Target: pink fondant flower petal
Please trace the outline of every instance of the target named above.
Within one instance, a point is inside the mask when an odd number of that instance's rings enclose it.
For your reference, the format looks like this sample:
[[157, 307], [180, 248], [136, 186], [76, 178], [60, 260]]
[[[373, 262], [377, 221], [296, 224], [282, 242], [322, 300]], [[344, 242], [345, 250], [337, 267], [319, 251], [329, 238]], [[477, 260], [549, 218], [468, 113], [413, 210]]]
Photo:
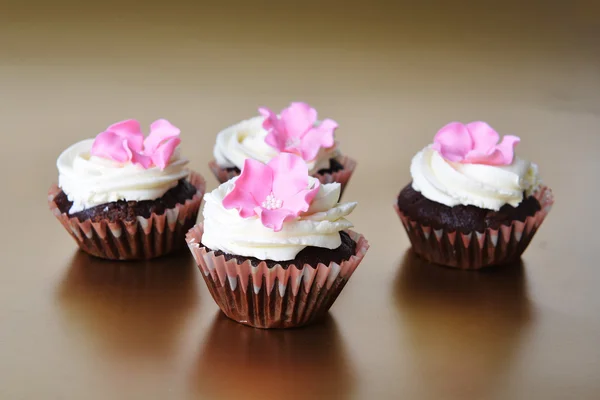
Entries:
[[499, 150], [492, 148], [492, 152], [482, 152], [477, 150], [473, 150], [468, 153], [462, 161], [464, 163], [472, 164], [495, 165], [500, 165], [504, 164], [504, 159], [503, 155]]
[[151, 124], [150, 129], [150, 133], [144, 141], [144, 152], [149, 155], [153, 155], [153, 154], [159, 147], [162, 143], [172, 138], [179, 136], [180, 132], [180, 129], [173, 125], [166, 119], [158, 119]]
[[126, 120], [113, 124], [95, 138], [90, 154], [124, 163], [129, 161], [146, 169], [155, 165], [162, 169], [167, 166], [176, 146], [181, 142], [177, 137], [181, 131], [166, 120], [161, 119], [154, 122], [151, 126], [151, 133], [145, 141], [140, 129], [140, 123], [135, 120]]
[[266, 118], [263, 123], [263, 128], [267, 130], [273, 129], [278, 131], [285, 130], [285, 127], [276, 114], [267, 107], [259, 107], [259, 113]]
[[123, 163], [129, 161], [131, 158], [132, 153], [128, 146], [127, 140], [125, 140], [117, 133], [110, 131], [106, 131], [97, 135], [92, 145], [90, 152], [91, 155], [109, 159]]
[[144, 136], [141, 130], [140, 123], [136, 120], [131, 119], [118, 122], [109, 126], [106, 130], [110, 131], [115, 133], [124, 139], [127, 139], [128, 143], [130, 149], [134, 151], [141, 152], [143, 148]]
[[256, 203], [256, 200], [252, 194], [252, 193], [239, 190], [235, 192], [235, 188], [230, 194], [231, 196], [224, 198], [223, 204], [226, 209], [237, 209], [239, 214], [243, 218], [247, 218], [252, 217], [258, 214], [257, 210], [261, 209], [259, 205], [251, 206]]
[[299, 102], [294, 102], [287, 108], [282, 111], [279, 117], [270, 110], [266, 108], [260, 108], [259, 111], [265, 118], [263, 126], [268, 132], [264, 142], [281, 152], [286, 152], [296, 154], [300, 156], [307, 161], [312, 161], [317, 155], [321, 147], [327, 148], [334, 145], [333, 132], [337, 127], [337, 122], [327, 119], [320, 124], [315, 126], [317, 119], [317, 114], [316, 110], [305, 103]]
[[435, 149], [439, 151], [444, 158], [450, 161], [460, 162], [473, 147], [473, 142], [466, 126], [459, 122], [451, 122], [440, 129], [437, 133], [434, 138]]
[[308, 167], [302, 158], [288, 153], [283, 153], [272, 159], [267, 165], [273, 170], [273, 179], [272, 192], [275, 197], [283, 201], [303, 190], [306, 190], [308, 185]]
[[302, 156], [304, 160], [311, 161], [315, 159], [321, 147], [322, 148], [331, 148], [334, 144], [334, 132], [338, 126], [336, 122], [330, 119], [326, 119], [317, 126], [309, 130], [306, 135], [302, 138], [301, 147]]
[[285, 151], [286, 145], [286, 135], [278, 134], [281, 132], [285, 132], [285, 127], [282, 121], [278, 119], [278, 116], [269, 109], [265, 107], [260, 107], [259, 111], [265, 118], [263, 124], [263, 128], [268, 131], [265, 141], [267, 144], [281, 152]]
[[181, 141], [178, 137], [173, 137], [163, 142], [154, 152], [151, 156], [152, 162], [162, 170], [167, 166], [174, 151]]
[[306, 103], [300, 102], [293, 102], [290, 106], [281, 112], [281, 119], [285, 125], [285, 129], [289, 137], [294, 138], [302, 138], [314, 125], [317, 119], [317, 111]]
[[284, 152], [286, 149], [286, 144], [284, 138], [276, 133], [273, 129], [272, 131], [269, 132], [265, 138], [265, 142], [272, 147], [280, 152]]
[[276, 209], [270, 210], [266, 209], [262, 209], [260, 217], [261, 218], [261, 222], [265, 227], [273, 229], [276, 232], [281, 231], [283, 224], [286, 220], [294, 219], [297, 215], [293, 212], [289, 210], [285, 209]]
[[308, 210], [312, 201], [319, 190], [318, 180], [309, 190], [308, 186], [309, 180], [308, 167], [301, 157], [288, 153], [281, 153], [265, 165], [253, 159], [246, 159], [242, 172], [235, 182], [233, 190], [224, 197], [223, 206], [228, 209], [236, 208], [242, 218], [248, 218], [254, 216], [259, 216], [263, 225], [276, 231], [280, 231], [285, 220], [296, 218], [303, 212]]
[[137, 120], [131, 119], [120, 121], [110, 125], [107, 129], [113, 132], [123, 135], [132, 134], [136, 134], [141, 133], [141, 128], [140, 124]]
[[499, 134], [485, 122], [481, 121], [477, 121], [467, 124], [466, 126], [471, 136], [473, 143], [473, 150], [477, 150], [478, 152], [491, 154], [499, 140]]
[[490, 165], [508, 165], [512, 163], [514, 156], [514, 147], [521, 140], [515, 136], [505, 136], [500, 144], [498, 144], [499, 136], [497, 132], [486, 123], [481, 121], [475, 121], [466, 125], [456, 122], [451, 123], [442, 128], [436, 135], [431, 148], [437, 151], [446, 159], [453, 162], [457, 162]]
[[139, 165], [145, 169], [147, 169], [151, 167], [153, 163], [152, 159], [151, 157], [135, 151], [133, 151], [131, 156], [131, 160], [130, 161], [134, 164], [135, 164]]
[[495, 147], [502, 153], [504, 160], [504, 164], [508, 165], [512, 163], [514, 158], [514, 149], [516, 145], [520, 142], [520, 138], [516, 136], [510, 135], [505, 135], [501, 143]]
[[[303, 190], [292, 196], [290, 196], [283, 200], [282, 208], [290, 210], [294, 210], [304, 212], [308, 211], [311, 203], [318, 192], [320, 187], [320, 182], [317, 180], [313, 188]], [[299, 214], [295, 211], [294, 215], [296, 216]]]
[[223, 200], [223, 206], [227, 209], [237, 208], [241, 217], [246, 218], [256, 215], [255, 208], [261, 206], [262, 203], [272, 191], [273, 181], [273, 172], [270, 167], [258, 161], [251, 159], [246, 159], [241, 173], [235, 182], [234, 188]]

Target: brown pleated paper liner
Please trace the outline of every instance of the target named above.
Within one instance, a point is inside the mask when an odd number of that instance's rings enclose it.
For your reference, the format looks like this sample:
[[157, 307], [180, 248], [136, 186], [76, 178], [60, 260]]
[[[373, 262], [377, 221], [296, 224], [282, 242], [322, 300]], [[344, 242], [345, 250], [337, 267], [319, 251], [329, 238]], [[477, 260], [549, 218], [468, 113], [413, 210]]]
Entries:
[[344, 168], [338, 171], [332, 173], [320, 174], [313, 175], [323, 184], [328, 183], [337, 182], [341, 184], [341, 188], [340, 197], [341, 198], [348, 183], [356, 167], [357, 162], [349, 157], [343, 155], [336, 158], [336, 159]]
[[217, 164], [215, 160], [209, 161], [209, 167], [215, 176], [219, 183], [224, 183], [233, 178], [239, 175], [238, 171], [233, 169], [228, 171], [226, 168], [222, 168]]
[[186, 200], [184, 204], [179, 204], [160, 215], [154, 213], [148, 218], [138, 216], [136, 220], [130, 221], [120, 220], [112, 222], [107, 219], [94, 223], [90, 218], [80, 222], [77, 217], [69, 217], [67, 213], [61, 213], [54, 200], [61, 190], [55, 183], [48, 192], [48, 201], [50, 209], [83, 251], [100, 258], [119, 260], [150, 259], [165, 255], [185, 247], [185, 234], [195, 223], [205, 189], [205, 182], [202, 176], [192, 171], [188, 178], [189, 182], [197, 188], [196, 194], [190, 199]]
[[285, 269], [278, 264], [270, 269], [264, 261], [255, 266], [248, 260], [238, 264], [237, 259], [225, 260], [224, 255], [216, 256], [214, 251], [208, 251], [201, 243], [203, 232], [203, 224], [198, 224], [189, 231], [185, 239], [201, 271], [212, 297], [226, 316], [240, 323], [258, 328], [292, 328], [309, 324], [324, 317], [351, 276], [362, 260], [369, 247], [367, 240], [361, 235], [352, 231], [346, 231], [357, 244], [355, 255], [340, 264], [332, 262], [328, 265], [320, 263], [316, 266], [306, 264], [301, 268], [291, 265]]
[[[318, 178], [321, 183], [328, 183], [337, 182], [341, 184], [341, 191], [340, 198], [343, 193], [345, 188], [351, 177], [357, 164], [357, 162], [349, 157], [343, 155], [336, 158], [336, 159], [344, 168], [336, 172], [324, 174], [315, 174], [314, 177]], [[235, 170], [228, 170], [218, 166], [215, 160], [209, 161], [209, 167], [219, 182], [223, 183], [240, 174]]]
[[554, 200], [552, 192], [547, 186], [541, 186], [533, 195], [537, 198], [542, 208], [532, 216], [528, 217], [523, 221], [512, 221], [510, 225], [503, 225], [498, 229], [487, 229], [483, 232], [473, 232], [465, 233], [443, 229], [436, 229], [413, 220], [404, 214], [395, 202], [394, 207], [400, 218], [408, 235], [414, 250], [417, 254], [428, 261], [446, 266], [464, 269], [478, 269], [483, 267], [507, 264], [517, 261], [525, 250], [552, 207]]

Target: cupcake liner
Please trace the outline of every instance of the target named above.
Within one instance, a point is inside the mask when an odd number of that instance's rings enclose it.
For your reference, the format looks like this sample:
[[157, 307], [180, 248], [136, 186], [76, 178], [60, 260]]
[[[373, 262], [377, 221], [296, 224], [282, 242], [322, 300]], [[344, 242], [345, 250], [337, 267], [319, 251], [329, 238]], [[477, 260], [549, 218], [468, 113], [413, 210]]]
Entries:
[[[340, 198], [343, 193], [345, 188], [351, 177], [357, 164], [357, 162], [349, 157], [342, 155], [335, 158], [344, 168], [336, 172], [323, 174], [314, 174], [313, 176], [319, 179], [322, 184], [336, 182], [341, 183], [341, 191]], [[209, 163], [209, 167], [219, 182], [223, 183], [240, 174], [235, 170], [228, 170], [219, 166], [214, 159]]]
[[174, 207], [166, 210], [161, 216], [153, 212], [148, 219], [138, 215], [137, 220], [129, 221], [120, 220], [112, 222], [107, 219], [94, 223], [90, 218], [80, 222], [77, 217], [69, 217], [67, 213], [61, 213], [54, 199], [62, 191], [55, 183], [48, 192], [48, 201], [50, 209], [83, 251], [97, 257], [116, 260], [151, 259], [179, 250], [185, 246], [185, 234], [195, 223], [205, 187], [205, 182], [201, 175], [191, 171], [188, 181], [197, 188], [196, 194], [190, 199], [186, 200], [184, 204], [178, 204]]
[[215, 176], [218, 181], [222, 184], [235, 177], [240, 173], [235, 170], [228, 170], [219, 166], [214, 159], [208, 163], [209, 167]]
[[223, 255], [218, 256], [201, 245], [204, 224], [198, 224], [191, 229], [186, 236], [186, 240], [212, 296], [225, 315], [237, 322], [259, 328], [289, 328], [302, 326], [318, 320], [325, 315], [363, 258], [369, 247], [367, 240], [361, 235], [352, 231], [346, 231], [357, 244], [355, 255], [340, 264], [332, 262], [328, 265], [320, 263], [316, 266], [306, 264], [301, 268], [291, 265], [285, 269], [279, 263], [270, 269], [264, 261], [252, 266], [250, 259], [240, 263], [236, 259], [226, 260]]
[[356, 161], [344, 155], [342, 155], [335, 158], [344, 168], [341, 170], [331, 173], [321, 174], [317, 174], [313, 175], [323, 184], [337, 182], [341, 184], [340, 198], [341, 198], [348, 183], [356, 167], [357, 163]]
[[519, 259], [552, 207], [554, 200], [552, 192], [547, 186], [541, 186], [533, 195], [540, 202], [541, 208], [538, 212], [522, 221], [515, 220], [508, 225], [503, 225], [498, 229], [489, 228], [482, 232], [477, 231], [465, 233], [456, 230], [438, 229], [420, 223], [410, 218], [399, 209], [396, 201], [394, 207], [400, 218], [408, 235], [415, 252], [426, 260], [446, 266], [464, 269], [477, 269], [488, 266], [507, 264]]

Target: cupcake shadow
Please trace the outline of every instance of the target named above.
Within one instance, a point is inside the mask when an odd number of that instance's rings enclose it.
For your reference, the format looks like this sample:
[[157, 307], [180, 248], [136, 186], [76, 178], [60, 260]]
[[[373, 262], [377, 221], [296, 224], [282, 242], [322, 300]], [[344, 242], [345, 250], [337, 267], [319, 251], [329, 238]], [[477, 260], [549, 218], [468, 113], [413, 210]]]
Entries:
[[417, 377], [426, 381], [432, 376], [439, 377], [427, 387], [436, 396], [451, 392], [466, 396], [482, 396], [495, 385], [502, 385], [502, 377], [509, 371], [514, 359], [518, 354], [520, 344], [534, 315], [527, 293], [527, 278], [522, 260], [510, 265], [475, 272], [447, 268], [432, 264], [418, 257], [412, 250], [408, 250], [401, 261], [394, 289], [395, 304], [400, 315], [414, 362]]
[[74, 335], [83, 337], [91, 341], [93, 346], [100, 346], [102, 356], [117, 357], [121, 360], [127, 359], [164, 360], [175, 352], [174, 346], [188, 315], [197, 305], [197, 286], [194, 261], [189, 252], [180, 252], [176, 255], [159, 258], [151, 261], [134, 262], [112, 261], [92, 257], [82, 251], [78, 251], [74, 255], [64, 277], [57, 288], [56, 297], [60, 309]]
[[264, 330], [247, 327], [230, 320], [219, 312], [214, 319], [200, 350], [199, 359], [191, 377], [192, 386], [199, 396], [209, 396], [216, 399], [283, 399], [330, 398], [343, 399], [348, 397], [352, 387], [353, 374], [343, 342], [334, 319], [329, 314], [319, 323], [302, 328], [286, 330]]

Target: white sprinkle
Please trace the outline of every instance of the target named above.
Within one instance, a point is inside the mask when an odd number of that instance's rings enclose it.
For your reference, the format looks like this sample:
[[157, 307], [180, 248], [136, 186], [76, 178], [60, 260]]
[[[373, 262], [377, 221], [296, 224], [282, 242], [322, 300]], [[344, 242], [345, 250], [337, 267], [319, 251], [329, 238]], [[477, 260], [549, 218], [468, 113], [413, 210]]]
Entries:
[[293, 138], [288, 138], [286, 141], [285, 147], [288, 148], [296, 148], [300, 147], [300, 139], [296, 137], [291, 137]]
[[272, 210], [281, 208], [283, 204], [282, 200], [276, 198], [273, 193], [272, 193], [267, 196], [267, 198], [262, 202], [261, 206], [266, 209], [268, 210]]

